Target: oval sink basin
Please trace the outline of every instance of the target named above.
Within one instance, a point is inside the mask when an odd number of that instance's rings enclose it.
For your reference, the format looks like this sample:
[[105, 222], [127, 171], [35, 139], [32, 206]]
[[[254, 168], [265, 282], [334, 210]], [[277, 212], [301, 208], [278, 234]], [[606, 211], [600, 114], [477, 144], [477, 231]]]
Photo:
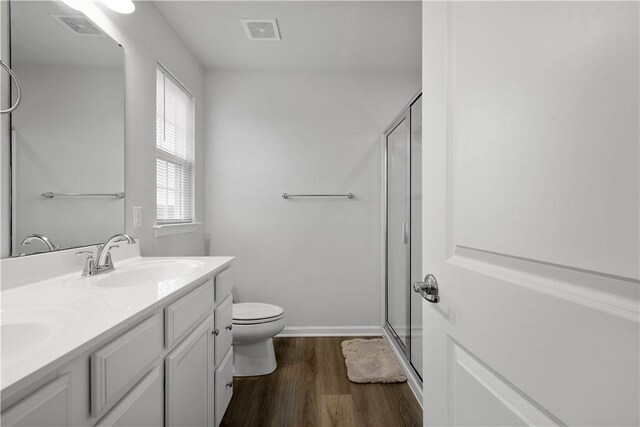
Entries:
[[116, 267], [115, 271], [105, 274], [103, 277], [97, 278], [96, 285], [106, 287], [126, 287], [161, 282], [169, 280], [177, 279], [192, 273], [203, 265], [201, 261], [185, 259], [186, 260], [159, 260], [139, 261], [123, 267]]

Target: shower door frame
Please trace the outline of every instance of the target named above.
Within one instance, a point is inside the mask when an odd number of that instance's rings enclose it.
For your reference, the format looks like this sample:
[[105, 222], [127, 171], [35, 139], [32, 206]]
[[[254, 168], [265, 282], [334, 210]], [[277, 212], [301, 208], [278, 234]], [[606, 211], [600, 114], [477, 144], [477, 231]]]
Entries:
[[[411, 237], [411, 193], [412, 189], [411, 180], [412, 173], [411, 156], [412, 131], [411, 120], [411, 106], [423, 95], [420, 89], [403, 108], [384, 131], [382, 136], [383, 154], [383, 208], [383, 246], [384, 252], [383, 273], [384, 295], [383, 307], [384, 317], [384, 328], [395, 340], [408, 365], [422, 384], [422, 377], [411, 361], [411, 347], [412, 343], [411, 322]], [[389, 176], [388, 171], [389, 164], [388, 151], [388, 137], [401, 123], [406, 120], [407, 129], [406, 170], [406, 180], [407, 184], [405, 194], [408, 229], [408, 240], [406, 246], [406, 265], [409, 289], [406, 303], [407, 307], [407, 323], [409, 327], [409, 332], [407, 336], [407, 344], [405, 346], [389, 321], [388, 304], [389, 287], [388, 278], [389, 247], [388, 234], [389, 228], [388, 201], [389, 197], [388, 180]]]
[[[386, 129], [383, 135], [385, 155], [385, 164], [384, 168], [385, 174], [385, 179], [384, 183], [385, 191], [384, 205], [385, 215], [385, 274], [384, 278], [385, 284], [385, 325], [391, 334], [399, 345], [406, 356], [410, 355], [411, 347], [411, 341], [410, 324], [411, 318], [410, 293], [405, 302], [406, 314], [405, 325], [409, 326], [408, 334], [406, 334], [406, 345], [389, 321], [389, 217], [389, 152], [388, 140], [389, 136], [404, 122], [405, 126], [405, 174], [404, 181], [405, 185], [404, 194], [405, 204], [403, 233], [406, 233], [407, 240], [404, 244], [405, 256], [405, 272], [410, 273], [411, 250], [410, 221], [410, 178], [411, 174], [410, 155], [411, 130], [410, 115], [410, 106], [404, 109], [394, 120], [390, 126]], [[407, 223], [409, 228], [407, 233]]]

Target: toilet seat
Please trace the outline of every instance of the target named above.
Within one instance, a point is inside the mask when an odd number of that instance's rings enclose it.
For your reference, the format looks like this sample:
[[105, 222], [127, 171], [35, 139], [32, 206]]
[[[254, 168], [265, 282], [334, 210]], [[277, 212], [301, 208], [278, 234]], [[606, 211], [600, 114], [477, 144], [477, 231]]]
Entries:
[[233, 303], [233, 324], [240, 325], [247, 325], [267, 323], [278, 321], [284, 317], [284, 311], [281, 307], [269, 304], [259, 303]]

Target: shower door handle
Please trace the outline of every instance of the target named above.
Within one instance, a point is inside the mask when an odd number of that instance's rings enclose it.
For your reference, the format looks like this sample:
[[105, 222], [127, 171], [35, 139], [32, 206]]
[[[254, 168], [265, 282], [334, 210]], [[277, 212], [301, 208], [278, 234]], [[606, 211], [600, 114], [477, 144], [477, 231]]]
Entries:
[[403, 221], [403, 225], [402, 229], [403, 235], [403, 242], [404, 244], [408, 244], [409, 242], [409, 224], [407, 221]]
[[440, 301], [438, 284], [435, 276], [431, 274], [427, 274], [424, 279], [424, 282], [414, 282], [413, 287], [414, 291], [421, 294], [426, 301], [433, 303], [437, 303]]

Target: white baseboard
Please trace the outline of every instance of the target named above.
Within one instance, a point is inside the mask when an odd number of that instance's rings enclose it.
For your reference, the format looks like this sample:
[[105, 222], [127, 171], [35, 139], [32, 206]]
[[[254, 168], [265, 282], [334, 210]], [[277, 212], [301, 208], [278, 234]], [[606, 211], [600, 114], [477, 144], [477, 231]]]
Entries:
[[382, 329], [382, 334], [391, 348], [405, 373], [409, 385], [420, 406], [423, 407], [423, 395], [422, 384], [411, 366], [409, 366], [403, 355], [400, 351], [397, 343], [393, 337], [391, 337], [386, 329]]
[[318, 327], [294, 327], [286, 327], [281, 333], [276, 336], [281, 337], [308, 337], [331, 336], [383, 336], [382, 327], [378, 326], [340, 326]]

